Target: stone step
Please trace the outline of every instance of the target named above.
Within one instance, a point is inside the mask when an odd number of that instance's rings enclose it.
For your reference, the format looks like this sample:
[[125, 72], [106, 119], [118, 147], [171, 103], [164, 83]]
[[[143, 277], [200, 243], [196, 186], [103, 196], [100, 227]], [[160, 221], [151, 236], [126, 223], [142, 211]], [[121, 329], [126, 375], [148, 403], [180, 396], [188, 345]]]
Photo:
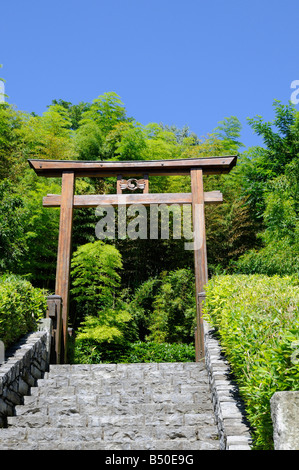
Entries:
[[171, 395], [176, 394], [179, 399], [179, 397], [190, 396], [196, 394], [201, 394], [205, 395], [210, 392], [207, 391], [207, 387], [203, 385], [183, 384], [173, 386], [169, 384], [165, 384], [158, 387], [153, 387], [149, 384], [146, 384], [138, 386], [132, 386], [124, 383], [116, 386], [99, 386], [93, 383], [84, 383], [82, 382], [77, 385], [50, 385], [48, 386], [45, 384], [41, 387], [32, 388], [31, 392], [31, 396], [64, 396], [88, 394], [95, 394], [100, 398], [102, 397], [117, 396], [121, 397], [126, 396], [131, 397], [158, 396], [162, 394], [166, 395], [167, 394]]
[[103, 406], [105, 405], [114, 404], [114, 405], [124, 403], [130, 404], [135, 403], [200, 403], [204, 400], [208, 400], [210, 396], [204, 387], [198, 387], [191, 391], [181, 393], [172, 390], [164, 392], [165, 391], [158, 391], [145, 390], [139, 393], [133, 390], [119, 390], [118, 393], [101, 393], [101, 391], [96, 391], [92, 386], [84, 388], [74, 386], [51, 388], [44, 387], [43, 389], [38, 388], [32, 391], [32, 397], [37, 398], [46, 398], [49, 400], [54, 398], [58, 401], [62, 400], [64, 401], [75, 396], [78, 404], [88, 403], [92, 403]]
[[83, 386], [89, 383], [91, 383], [98, 387], [110, 386], [115, 388], [123, 385], [127, 388], [132, 387], [138, 387], [145, 386], [154, 388], [166, 386], [167, 387], [171, 386], [173, 387], [181, 385], [197, 386], [199, 385], [207, 387], [209, 383], [207, 377], [203, 378], [198, 377], [193, 379], [183, 376], [172, 376], [166, 377], [159, 376], [143, 378], [138, 377], [136, 378], [128, 378], [116, 377], [106, 378], [82, 376], [72, 376], [68, 377], [55, 377], [40, 379], [36, 382], [38, 387], [49, 386], [53, 387], [58, 386]]
[[115, 371], [120, 372], [126, 372], [130, 371], [135, 372], [140, 370], [147, 371], [170, 371], [168, 370], [182, 371], [189, 370], [193, 368], [199, 370], [205, 370], [205, 366], [199, 362], [149, 362], [145, 363], [115, 363], [111, 364], [107, 363], [97, 364], [54, 364], [50, 365], [50, 370], [48, 373], [64, 372], [62, 373], [73, 373], [101, 371], [111, 372]]
[[96, 426], [90, 427], [82, 426], [60, 427], [53, 427], [45, 424], [41, 427], [10, 427], [1, 430], [1, 439], [2, 445], [5, 441], [18, 440], [21, 442], [61, 441], [93, 441], [104, 442], [108, 441], [131, 442], [145, 442], [149, 439], [160, 440], [175, 440], [179, 442], [182, 439], [187, 439], [191, 442], [200, 440], [203, 441], [218, 440], [218, 434], [215, 430], [215, 426], [205, 426], [204, 429], [199, 425], [187, 426], [168, 426], [163, 424], [155, 425], [132, 425], [129, 429], [124, 429], [113, 426]]
[[134, 378], [140, 381], [144, 378], [148, 378], [152, 380], [156, 377], [160, 378], [179, 377], [189, 378], [197, 380], [202, 377], [207, 377], [207, 372], [201, 363], [145, 363], [143, 364], [115, 364], [83, 365], [52, 365], [49, 372], [45, 374], [44, 378], [67, 377], [71, 378], [77, 376], [83, 375], [84, 377], [109, 379], [118, 378], [124, 379], [125, 378]]
[[[137, 368], [131, 368], [132, 364], [124, 365], [104, 365], [82, 367], [68, 366], [51, 366], [50, 372], [46, 374], [44, 378], [38, 381], [38, 387], [31, 390], [33, 395], [44, 388], [51, 389], [66, 387], [78, 387], [85, 390], [92, 388], [105, 393], [118, 393], [119, 390], [134, 390], [135, 392], [153, 389], [165, 390], [166, 393], [172, 388], [177, 392], [192, 392], [194, 388], [203, 387], [208, 389], [208, 379], [207, 372], [197, 363], [191, 363], [190, 368], [180, 369], [174, 373], [173, 366], [171, 369], [172, 362], [167, 369], [164, 364], [137, 364]], [[162, 368], [157, 370], [157, 365]]]
[[160, 451], [169, 450], [177, 451], [182, 450], [190, 451], [195, 450], [219, 450], [219, 443], [217, 440], [205, 441], [200, 440], [190, 441], [188, 439], [172, 440], [160, 440], [148, 439], [147, 441], [137, 442], [123, 442], [113, 441], [109, 442], [91, 441], [57, 441], [57, 438], [53, 441], [21, 441], [17, 440], [9, 440], [4, 443], [0, 443], [0, 450], [14, 450], [17, 448], [20, 450], [100, 450], [111, 450], [115, 451], [120, 450], [156, 450]]
[[125, 404], [108, 405], [104, 407], [96, 405], [94, 402], [90, 403], [85, 402], [78, 403], [75, 396], [69, 400], [67, 399], [57, 402], [56, 396], [54, 399], [40, 397], [36, 400], [32, 401], [33, 396], [25, 397], [25, 404], [16, 406], [16, 415], [29, 415], [39, 413], [44, 413], [48, 415], [52, 415], [63, 414], [70, 415], [78, 413], [82, 413], [100, 416], [111, 415], [136, 415], [140, 414], [145, 415], [149, 415], [187, 414], [199, 414], [209, 412], [213, 413], [210, 401], [203, 401], [199, 403], [180, 403], [176, 404], [168, 403], [147, 404], [141, 403], [131, 404], [123, 403]]
[[100, 393], [117, 393], [123, 390], [126, 391], [131, 391], [142, 392], [146, 390], [156, 392], [165, 390], [166, 393], [171, 390], [181, 393], [197, 390], [195, 389], [210, 391], [208, 384], [202, 381], [192, 382], [184, 380], [185, 381], [163, 381], [161, 380], [154, 383], [149, 381], [137, 382], [136, 383], [123, 380], [119, 380], [114, 382], [104, 382], [97, 380], [77, 379], [71, 381], [67, 379], [63, 380], [58, 380], [54, 379], [52, 380], [42, 380], [38, 382], [37, 386], [31, 388], [31, 394], [35, 394], [39, 390], [41, 395], [43, 393], [43, 389], [45, 388], [53, 390], [64, 387], [75, 387], [78, 391], [79, 389], [90, 390], [94, 390]]
[[124, 387], [128, 388], [133, 387], [140, 387], [145, 386], [154, 388], [159, 387], [166, 387], [191, 386], [195, 387], [199, 385], [205, 386], [208, 385], [208, 378], [203, 379], [199, 378], [192, 379], [188, 378], [183, 375], [179, 377], [175, 376], [163, 377], [159, 375], [154, 377], [148, 377], [144, 380], [139, 377], [135, 378], [127, 378], [113, 377], [104, 379], [99, 377], [87, 377], [82, 375], [78, 376], [56, 376], [49, 378], [40, 379], [36, 382], [38, 387], [42, 387], [47, 386], [47, 387], [68, 386], [85, 386], [87, 382], [93, 384], [97, 387], [103, 387], [107, 386], [116, 387]]
[[49, 415], [39, 411], [38, 413], [24, 414], [7, 418], [8, 426], [29, 427], [31, 428], [48, 426], [53, 427], [87, 427], [110, 426], [118, 427], [129, 426], [134, 426], [137, 422], [138, 425], [147, 426], [151, 425], [155, 426], [160, 424], [168, 426], [173, 426], [214, 425], [215, 421], [213, 412], [197, 413], [149, 414], [122, 415], [110, 414], [103, 415], [94, 413], [90, 414], [86, 413], [54, 414]]

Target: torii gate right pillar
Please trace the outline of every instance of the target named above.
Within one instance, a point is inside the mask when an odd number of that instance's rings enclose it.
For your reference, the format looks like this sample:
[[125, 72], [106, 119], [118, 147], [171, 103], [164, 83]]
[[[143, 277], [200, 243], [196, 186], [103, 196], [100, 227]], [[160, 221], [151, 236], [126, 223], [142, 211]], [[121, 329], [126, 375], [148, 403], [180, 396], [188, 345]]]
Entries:
[[205, 355], [204, 348], [204, 328], [202, 314], [202, 302], [205, 296], [204, 287], [208, 281], [207, 257], [206, 244], [205, 222], [204, 205], [203, 174], [202, 169], [191, 168], [190, 172], [191, 178], [192, 204], [193, 230], [194, 236], [194, 266], [195, 278], [196, 300], [196, 321], [197, 327], [195, 333], [195, 349], [196, 361], [199, 361], [203, 359]]

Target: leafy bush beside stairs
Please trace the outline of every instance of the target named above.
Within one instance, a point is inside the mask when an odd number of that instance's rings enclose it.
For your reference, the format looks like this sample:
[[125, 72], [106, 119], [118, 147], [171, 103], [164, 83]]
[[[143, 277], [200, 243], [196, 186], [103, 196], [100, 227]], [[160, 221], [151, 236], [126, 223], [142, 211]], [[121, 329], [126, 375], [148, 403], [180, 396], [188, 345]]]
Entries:
[[99, 343], [91, 339], [81, 339], [75, 343], [74, 354], [72, 358], [72, 362], [77, 363], [99, 363], [103, 362], [108, 363], [135, 363], [158, 362], [194, 362], [195, 358], [195, 350], [193, 344], [174, 343], [160, 343], [153, 341], [136, 341], [132, 343], [128, 342]]
[[46, 311], [46, 296], [44, 291], [38, 288], [34, 288], [30, 282], [16, 275], [2, 275], [0, 278], [0, 338], [4, 343], [6, 348], [18, 340], [23, 335], [36, 329], [38, 319], [45, 317]]
[[270, 409], [270, 399], [276, 391], [292, 391], [299, 390], [299, 282], [297, 277], [270, 277], [259, 275], [216, 276], [210, 280], [206, 289], [206, 299], [204, 307], [205, 319], [218, 330], [219, 339], [239, 386], [240, 392], [244, 400], [249, 421], [253, 430], [256, 449], [269, 450], [273, 448], [273, 433]]

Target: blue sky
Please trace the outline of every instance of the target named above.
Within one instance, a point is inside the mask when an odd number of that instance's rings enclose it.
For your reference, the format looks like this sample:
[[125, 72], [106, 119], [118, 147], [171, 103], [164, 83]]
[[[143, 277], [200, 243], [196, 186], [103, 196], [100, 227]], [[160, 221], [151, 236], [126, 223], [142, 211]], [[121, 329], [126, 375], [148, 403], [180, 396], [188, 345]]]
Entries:
[[241, 139], [247, 148], [262, 142], [253, 133], [246, 119], [260, 114], [266, 120], [273, 120], [273, 102], [275, 98], [286, 104], [292, 95], [291, 82], [299, 79], [298, 36], [299, 0], [211, 0], [207, 1], [199, 0], [58, 0], [11, 0], [0, 5], [0, 62], [3, 66], [0, 74], [6, 81], [5, 87], [9, 102], [20, 110], [42, 114], [53, 99], [63, 99], [76, 104], [82, 101], [89, 102], [106, 92], [113, 91], [120, 96], [127, 109], [127, 114], [143, 124], [155, 122], [181, 127], [187, 125], [200, 137], [214, 130], [218, 122], [229, 116], [237, 116], [243, 127]]

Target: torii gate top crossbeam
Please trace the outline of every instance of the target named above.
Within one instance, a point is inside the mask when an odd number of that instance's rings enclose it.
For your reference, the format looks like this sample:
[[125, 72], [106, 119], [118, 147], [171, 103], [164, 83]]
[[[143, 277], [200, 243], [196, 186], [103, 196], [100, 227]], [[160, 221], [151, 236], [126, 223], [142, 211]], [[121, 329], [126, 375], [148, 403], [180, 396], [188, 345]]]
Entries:
[[201, 169], [203, 173], [209, 175], [227, 173], [236, 165], [237, 156], [222, 156], [220, 157], [198, 158], [183, 159], [161, 160], [125, 161], [101, 161], [57, 160], [46, 160], [40, 159], [28, 160], [29, 164], [35, 171], [37, 175], [47, 177], [59, 177], [65, 172], [73, 171], [75, 176], [101, 177], [116, 176], [120, 173], [124, 175], [128, 174], [132, 176], [141, 176], [145, 174], [152, 175], [183, 175], [190, 174], [190, 170], [193, 168]]

